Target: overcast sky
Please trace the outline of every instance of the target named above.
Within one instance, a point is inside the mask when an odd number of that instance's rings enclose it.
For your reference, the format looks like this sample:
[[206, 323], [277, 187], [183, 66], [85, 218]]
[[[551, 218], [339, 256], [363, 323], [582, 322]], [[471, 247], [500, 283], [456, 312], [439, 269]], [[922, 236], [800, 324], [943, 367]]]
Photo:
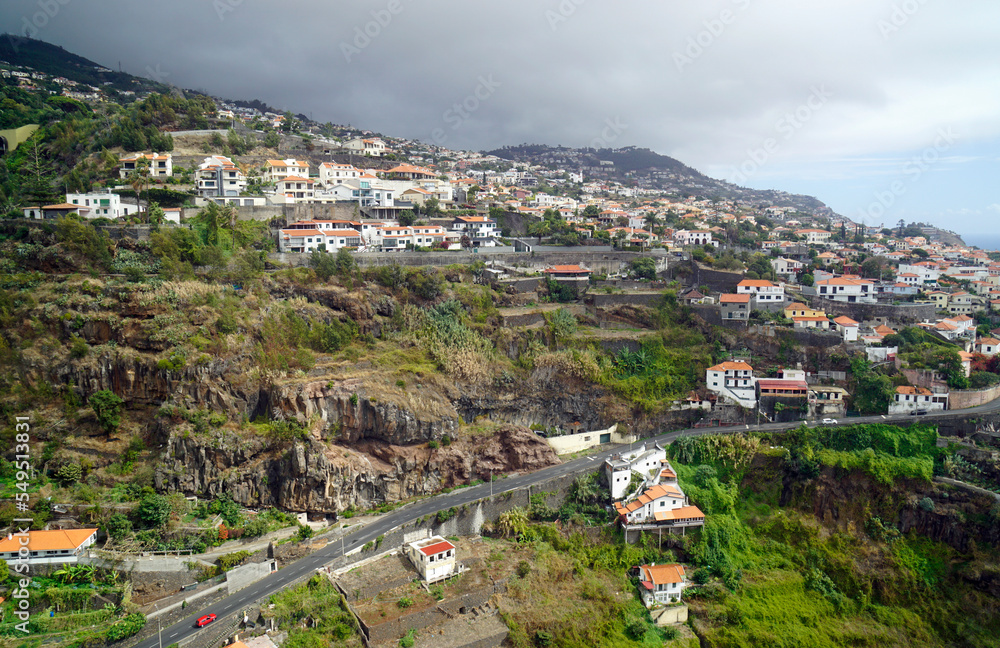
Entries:
[[230, 98], [253, 98], [318, 119], [475, 150], [525, 142], [569, 145], [643, 146], [676, 158], [709, 175], [753, 187], [812, 194], [849, 217], [869, 223], [926, 220], [961, 232], [1000, 235], [1000, 151], [1000, 3], [990, 0], [510, 0], [499, 2], [388, 0], [341, 2], [327, 0], [2, 0], [0, 26], [56, 44], [108, 66]]

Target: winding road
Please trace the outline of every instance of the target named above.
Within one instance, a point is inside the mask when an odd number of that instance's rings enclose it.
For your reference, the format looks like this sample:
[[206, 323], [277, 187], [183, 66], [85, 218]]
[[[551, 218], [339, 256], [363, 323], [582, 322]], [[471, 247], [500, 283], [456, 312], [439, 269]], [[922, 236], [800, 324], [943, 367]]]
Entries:
[[[347, 534], [342, 543], [333, 538], [327, 546], [288, 565], [254, 584], [191, 614], [181, 621], [161, 630], [163, 646], [183, 641], [201, 632], [208, 632], [225, 617], [248, 608], [261, 598], [273, 594], [340, 557], [343, 551], [350, 552], [399, 526], [439, 511], [470, 503], [490, 496], [491, 488], [489, 482], [479, 485], [425, 498], [382, 516], [375, 521]], [[523, 488], [562, 476], [591, 472], [599, 468], [607, 458], [621, 450], [621, 445], [597, 453], [527, 474], [509, 477], [492, 482], [493, 495]], [[756, 430], [777, 430], [797, 427], [797, 423], [772, 423], [756, 426], [734, 426], [678, 430], [642, 440], [665, 444], [683, 436], [695, 436]], [[839, 426], [867, 423], [904, 423], [916, 421], [929, 421], [957, 416], [955, 411], [932, 412], [918, 417], [905, 415], [856, 417], [839, 422]], [[961, 410], [961, 416], [1000, 411], [1000, 398], [978, 407]], [[195, 619], [207, 614], [216, 614], [220, 620], [202, 629], [195, 627]], [[158, 637], [154, 634], [151, 638], [138, 642], [134, 648], [153, 648], [158, 646]]]

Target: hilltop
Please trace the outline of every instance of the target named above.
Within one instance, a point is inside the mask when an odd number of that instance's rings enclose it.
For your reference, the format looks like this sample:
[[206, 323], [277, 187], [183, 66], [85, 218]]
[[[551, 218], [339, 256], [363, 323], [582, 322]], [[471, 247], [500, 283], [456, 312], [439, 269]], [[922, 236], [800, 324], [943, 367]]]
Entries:
[[815, 197], [793, 194], [777, 190], [758, 190], [742, 187], [709, 177], [673, 158], [659, 154], [647, 148], [627, 147], [611, 149], [553, 147], [539, 144], [522, 144], [498, 149], [485, 153], [511, 161], [556, 168], [575, 168], [591, 177], [629, 183], [637, 188], [672, 192], [682, 196], [693, 195], [714, 199], [737, 200], [783, 207], [827, 217], [839, 215]]

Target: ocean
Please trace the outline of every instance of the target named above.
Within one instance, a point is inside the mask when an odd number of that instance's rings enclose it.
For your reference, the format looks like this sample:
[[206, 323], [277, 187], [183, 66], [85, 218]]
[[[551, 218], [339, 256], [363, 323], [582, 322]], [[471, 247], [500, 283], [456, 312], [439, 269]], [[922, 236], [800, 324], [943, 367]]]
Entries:
[[982, 249], [989, 250], [1000, 251], [1000, 234], [989, 232], [982, 232], [978, 233], [961, 233], [962, 238], [966, 244], [976, 246]]

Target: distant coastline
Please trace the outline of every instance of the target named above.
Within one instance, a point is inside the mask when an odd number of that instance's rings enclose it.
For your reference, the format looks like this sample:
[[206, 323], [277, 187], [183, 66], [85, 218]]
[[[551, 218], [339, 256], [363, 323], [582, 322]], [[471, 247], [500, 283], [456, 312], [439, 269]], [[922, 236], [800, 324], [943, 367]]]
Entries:
[[982, 249], [991, 250], [1000, 250], [1000, 234], [988, 232], [983, 233], [965, 233], [961, 234], [963, 240], [970, 246], [976, 246]]

